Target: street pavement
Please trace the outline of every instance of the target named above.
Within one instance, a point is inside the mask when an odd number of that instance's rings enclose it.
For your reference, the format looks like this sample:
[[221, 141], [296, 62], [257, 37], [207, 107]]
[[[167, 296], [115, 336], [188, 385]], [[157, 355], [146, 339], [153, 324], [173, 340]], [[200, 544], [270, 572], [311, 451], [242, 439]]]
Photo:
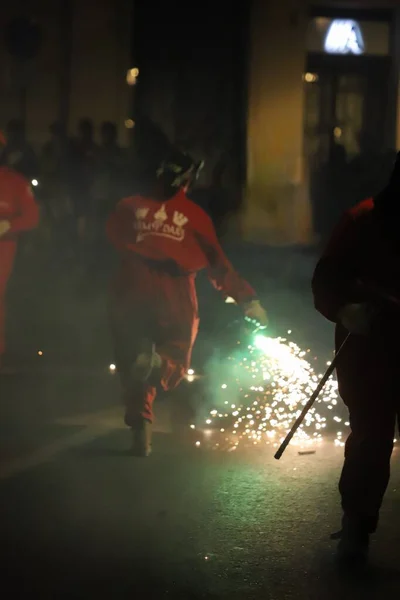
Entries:
[[[338, 572], [334, 562], [335, 545], [328, 536], [339, 528], [340, 516], [337, 487], [343, 451], [327, 439], [312, 455], [301, 455], [291, 446], [279, 463], [273, 459], [273, 447], [240, 448], [234, 452], [215, 450], [216, 431], [208, 438], [201, 430], [189, 428], [205, 412], [201, 383], [186, 383], [174, 394], [161, 398], [156, 407], [157, 416], [153, 455], [146, 461], [128, 456], [129, 436], [123, 425], [117, 377], [108, 370], [113, 356], [107, 321], [106, 280], [100, 282], [96, 288], [91, 280], [81, 282], [70, 274], [59, 277], [29, 263], [20, 265], [10, 287], [8, 324], [11, 366], [0, 379], [0, 570], [2, 586], [9, 596], [46, 599], [71, 598], [221, 599], [280, 600], [381, 599], [397, 595], [400, 581], [399, 551], [400, 545], [400, 472], [395, 449], [392, 478], [383, 509], [381, 527], [372, 547], [371, 569], [361, 577], [352, 578]], [[256, 288], [271, 317], [271, 336], [292, 331], [293, 339], [320, 359], [321, 366], [332, 356], [332, 328], [313, 309], [309, 283], [315, 258], [309, 256], [264, 254], [250, 250], [233, 255], [234, 263]], [[241, 316], [237, 307], [223, 303], [202, 275], [198, 280], [202, 326], [193, 357], [193, 366], [199, 373], [217, 348], [228, 342], [229, 325]]]
[[202, 433], [187, 426], [195, 415], [178, 409], [191, 388], [185, 384], [180, 398], [169, 397], [158, 402], [154, 454], [148, 459], [137, 459], [128, 455], [129, 436], [123, 425], [116, 378], [107, 372], [37, 372], [4, 376], [1, 383], [0, 421], [1, 587], [11, 590], [13, 598], [23, 594], [31, 598], [209, 598], [278, 600], [282, 599], [319, 600], [342, 598], [379, 599], [397, 595], [400, 578], [398, 552], [400, 545], [400, 471], [397, 460], [383, 511], [381, 528], [372, 547], [372, 567], [363, 577], [351, 578], [336, 571], [334, 560], [334, 544], [328, 536], [339, 527], [339, 513], [336, 487], [343, 451], [327, 439], [313, 455], [301, 455], [292, 447], [278, 463], [270, 446], [226, 452], [216, 450]]

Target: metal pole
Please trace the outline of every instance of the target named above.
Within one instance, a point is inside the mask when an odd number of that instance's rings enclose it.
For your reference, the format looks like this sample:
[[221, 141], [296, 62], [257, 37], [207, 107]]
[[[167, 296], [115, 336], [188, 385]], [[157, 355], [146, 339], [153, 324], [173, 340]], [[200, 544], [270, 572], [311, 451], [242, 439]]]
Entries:
[[350, 336], [349, 333], [337, 352], [331, 364], [326, 371], [312, 395], [299, 416], [279, 448], [274, 457], [277, 461], [280, 459], [297, 431], [320, 394], [326, 383], [335, 370], [338, 359]]

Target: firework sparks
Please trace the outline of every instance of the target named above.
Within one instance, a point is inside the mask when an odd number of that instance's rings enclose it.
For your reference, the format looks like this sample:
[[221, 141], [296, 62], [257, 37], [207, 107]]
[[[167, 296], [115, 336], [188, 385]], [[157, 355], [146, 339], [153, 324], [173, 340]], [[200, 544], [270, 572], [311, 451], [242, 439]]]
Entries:
[[[229, 360], [230, 381], [221, 385], [221, 394], [226, 394], [226, 399], [221, 401], [222, 408], [212, 410], [206, 421], [207, 426], [229, 434], [229, 439], [235, 448], [243, 443], [260, 444], [269, 444], [276, 447], [281, 443], [313, 392], [321, 376], [316, 373], [307, 359], [307, 354], [311, 351], [303, 351], [294, 343], [284, 338], [270, 338], [259, 335], [255, 337], [253, 344], [247, 347], [246, 352], [233, 356]], [[292, 444], [304, 447], [317, 445], [322, 441], [324, 432], [331, 423], [341, 427], [335, 438], [335, 445], [344, 446], [343, 436], [349, 424], [336, 414], [338, 402], [338, 387], [335, 379], [329, 379], [314, 407], [310, 411], [293, 439]]]

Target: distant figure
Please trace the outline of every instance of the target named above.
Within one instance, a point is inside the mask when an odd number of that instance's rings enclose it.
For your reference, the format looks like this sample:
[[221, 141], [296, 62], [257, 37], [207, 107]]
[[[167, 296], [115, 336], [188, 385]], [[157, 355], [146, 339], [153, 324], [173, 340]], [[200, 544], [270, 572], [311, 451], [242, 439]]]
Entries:
[[223, 178], [226, 168], [226, 163], [222, 158], [216, 165], [212, 174], [212, 183], [208, 186], [201, 186], [197, 187], [189, 194], [191, 199], [197, 204], [203, 208], [212, 219], [217, 232], [218, 236], [222, 236], [225, 232], [225, 223], [230, 214], [234, 211], [238, 204], [233, 193], [226, 189], [223, 184]]
[[188, 156], [173, 150], [157, 165], [152, 193], [146, 196], [138, 195], [126, 198], [120, 202], [108, 222], [108, 237], [120, 255], [121, 264], [112, 290], [111, 311], [116, 353], [116, 363], [123, 387], [126, 410], [125, 422], [133, 433], [133, 453], [147, 457], [151, 451], [151, 430], [153, 418], [153, 405], [158, 385], [165, 390], [174, 389], [184, 377], [190, 365], [191, 355], [198, 328], [198, 306], [195, 282], [196, 273], [206, 267], [212, 284], [226, 296], [234, 298], [247, 316], [263, 325], [267, 325], [267, 316], [250, 285], [236, 273], [220, 246], [211, 220], [204, 211], [187, 197], [186, 193], [197, 176], [200, 166]]
[[33, 149], [27, 141], [25, 124], [22, 120], [14, 119], [7, 124], [6, 133], [7, 144], [2, 150], [0, 157], [1, 164], [6, 165], [15, 170], [25, 177], [30, 181], [34, 178], [38, 177], [39, 168], [37, 158]]
[[52, 222], [58, 221], [63, 218], [66, 214], [71, 215], [72, 208], [70, 204], [68, 192], [68, 181], [70, 173], [71, 150], [69, 141], [66, 134], [65, 129], [60, 123], [56, 122], [49, 127], [50, 135], [50, 139], [43, 147], [41, 156], [40, 167], [41, 176], [40, 179], [41, 197]]
[[79, 122], [78, 131], [78, 137], [72, 142], [71, 161], [71, 167], [70, 192], [76, 218], [77, 222], [79, 236], [83, 239], [87, 232], [88, 222], [94, 211], [93, 188], [96, 174], [99, 149], [94, 140], [94, 127], [93, 122], [89, 119], [83, 119]]
[[71, 187], [71, 145], [66, 133], [65, 128], [61, 123], [55, 122], [49, 127], [50, 139], [43, 147], [40, 162], [40, 200], [45, 210], [45, 214], [51, 228], [52, 245], [57, 266], [59, 258], [72, 258], [74, 251], [74, 245], [77, 235], [77, 231], [70, 191]]
[[122, 148], [118, 144], [118, 134], [116, 124], [111, 122], [104, 122], [101, 127], [101, 143], [98, 151], [97, 166], [97, 170], [94, 189], [94, 195], [96, 215], [101, 220], [109, 215], [111, 211], [123, 194], [124, 179], [125, 173], [124, 169], [125, 165], [125, 154]]
[[[6, 316], [5, 299], [8, 280], [12, 272], [17, 246], [17, 241], [20, 233], [35, 228], [39, 220], [39, 210], [32, 193], [30, 184], [22, 175], [11, 168], [9, 164], [0, 162], [0, 368], [5, 351], [5, 322]], [[5, 147], [5, 136], [0, 132], [0, 146]], [[2, 152], [1, 156], [6, 157]]]

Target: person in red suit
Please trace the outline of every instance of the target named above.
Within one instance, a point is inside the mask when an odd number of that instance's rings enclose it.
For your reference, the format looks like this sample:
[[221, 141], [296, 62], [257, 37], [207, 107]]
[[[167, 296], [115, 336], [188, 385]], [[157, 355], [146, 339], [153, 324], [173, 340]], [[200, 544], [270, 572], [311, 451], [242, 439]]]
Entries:
[[179, 384], [189, 368], [192, 350], [197, 334], [199, 322], [195, 280], [197, 272], [205, 268], [213, 285], [227, 297], [231, 297], [243, 308], [245, 315], [263, 325], [267, 325], [267, 316], [251, 286], [236, 273], [220, 246], [211, 220], [204, 211], [186, 196], [186, 192], [197, 176], [200, 167], [189, 156], [173, 151], [157, 170], [157, 181], [153, 194], [146, 196], [139, 195], [123, 199], [109, 219], [107, 226], [108, 238], [120, 255], [120, 266], [112, 287], [111, 300], [111, 319], [116, 351], [116, 365], [121, 378], [126, 406], [125, 424], [132, 429], [134, 454], [148, 456], [151, 451], [151, 425], [153, 421], [153, 405], [158, 384], [165, 390], [171, 390]]
[[344, 214], [316, 268], [312, 284], [316, 309], [336, 325], [336, 349], [340, 347], [347, 335], [351, 334], [338, 359], [337, 372], [340, 395], [349, 409], [351, 433], [346, 443], [344, 464], [339, 487], [342, 501], [343, 515], [342, 530], [336, 537], [340, 539], [337, 555], [346, 562], [363, 562], [367, 559], [370, 535], [376, 531], [381, 505], [390, 478], [390, 463], [396, 426], [400, 415], [398, 340], [400, 333], [400, 239], [398, 228], [400, 217], [400, 153], [388, 185], [377, 197], [368, 199]]
[[[5, 324], [6, 314], [5, 299], [8, 280], [12, 272], [17, 246], [17, 241], [20, 234], [36, 227], [39, 220], [39, 211], [31, 190], [31, 186], [25, 178], [15, 170], [0, 163], [0, 368], [5, 352]], [[4, 135], [0, 132], [0, 146], [6, 146], [6, 141]]]

